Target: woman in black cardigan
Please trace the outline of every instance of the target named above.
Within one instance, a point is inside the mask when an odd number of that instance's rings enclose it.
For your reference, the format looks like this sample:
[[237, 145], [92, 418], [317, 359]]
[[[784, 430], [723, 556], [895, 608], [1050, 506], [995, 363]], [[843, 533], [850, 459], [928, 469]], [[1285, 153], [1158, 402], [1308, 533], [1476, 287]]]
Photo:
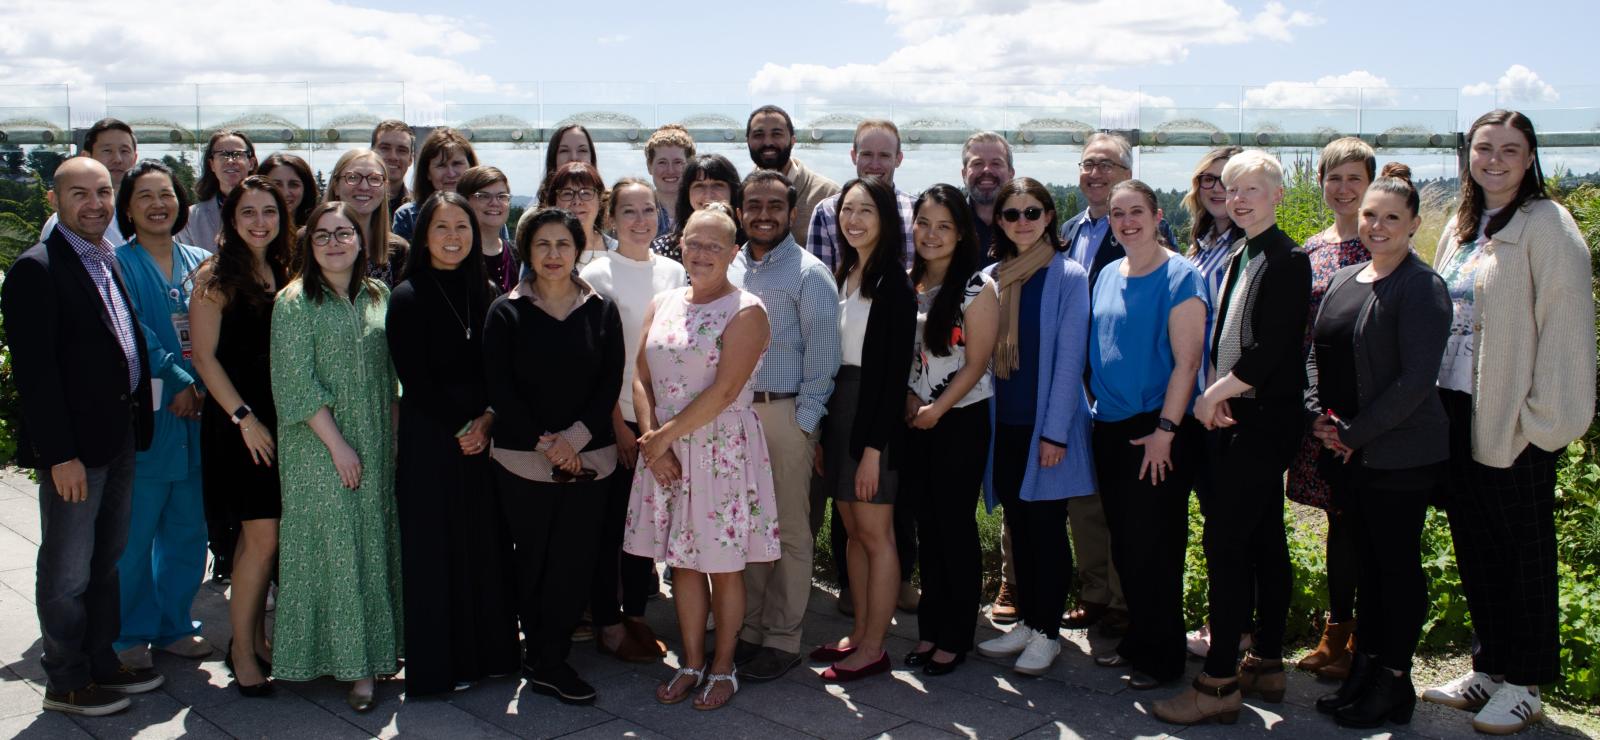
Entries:
[[1214, 720], [1230, 724], [1237, 720], [1244, 693], [1254, 691], [1270, 702], [1281, 702], [1287, 685], [1282, 666], [1283, 642], [1293, 580], [1284, 522], [1284, 475], [1302, 436], [1305, 369], [1302, 345], [1309, 306], [1311, 267], [1304, 250], [1276, 225], [1275, 206], [1283, 199], [1282, 165], [1270, 155], [1253, 149], [1231, 158], [1222, 172], [1231, 218], [1246, 234], [1246, 244], [1230, 258], [1213, 325], [1208, 386], [1194, 404], [1194, 416], [1206, 426], [1211, 482], [1201, 502], [1206, 512], [1204, 534], [1212, 634], [1226, 636], [1246, 633], [1255, 604], [1254, 648], [1239, 662], [1237, 643], [1231, 639], [1213, 640], [1203, 671], [1187, 691], [1152, 706], [1153, 715], [1171, 723], [1192, 724]]
[[403, 391], [400, 403], [396, 496], [398, 501], [405, 608], [407, 694], [413, 696], [448, 692], [484, 678], [514, 672], [519, 658], [510, 562], [511, 550], [499, 504], [494, 497], [487, 445], [495, 415], [489, 408], [483, 369], [483, 325], [495, 292], [487, 280], [477, 227], [466, 197], [440, 190], [421, 206], [416, 234], [403, 279], [390, 296], [387, 317], [387, 336], [393, 363]]
[[625, 350], [619, 311], [613, 302], [598, 293], [572, 272], [588, 235], [575, 216], [561, 209], [542, 209], [526, 213], [517, 225], [516, 248], [529, 273], [515, 288], [490, 306], [483, 334], [486, 386], [495, 417], [493, 446], [497, 491], [515, 548], [518, 609], [526, 644], [523, 669], [533, 690], [571, 704], [592, 704], [596, 693], [567, 662], [571, 633], [581, 617], [600, 533], [608, 477], [618, 464], [611, 414], [621, 388]]
[[833, 663], [822, 675], [825, 681], [847, 681], [889, 671], [890, 663], [883, 644], [899, 596], [900, 568], [892, 527], [897, 478], [894, 459], [904, 434], [904, 395], [911, 364], [916, 322], [916, 303], [901, 256], [902, 221], [893, 188], [875, 177], [853, 179], [841, 190], [837, 240], [852, 247], [841, 254], [836, 276], [841, 297], [840, 328], [843, 357], [825, 420], [822, 454], [818, 460], [827, 493], [834, 498], [848, 534], [849, 579], [855, 604], [853, 630], [847, 638], [812, 651], [812, 660]]
[[1358, 605], [1360, 612], [1352, 670], [1338, 691], [1318, 699], [1317, 710], [1334, 715], [1340, 726], [1378, 728], [1386, 720], [1407, 724], [1417, 698], [1408, 671], [1427, 611], [1427, 582], [1421, 564], [1421, 536], [1437, 463], [1448, 458], [1448, 421], [1435, 384], [1453, 316], [1449, 294], [1443, 280], [1409, 249], [1410, 238], [1420, 224], [1419, 199], [1407, 166], [1391, 162], [1367, 190], [1360, 210], [1359, 234], [1373, 259], [1337, 272], [1317, 314], [1307, 372], [1311, 380], [1304, 403], [1315, 436], [1324, 443], [1320, 467], [1355, 527], [1359, 546]]

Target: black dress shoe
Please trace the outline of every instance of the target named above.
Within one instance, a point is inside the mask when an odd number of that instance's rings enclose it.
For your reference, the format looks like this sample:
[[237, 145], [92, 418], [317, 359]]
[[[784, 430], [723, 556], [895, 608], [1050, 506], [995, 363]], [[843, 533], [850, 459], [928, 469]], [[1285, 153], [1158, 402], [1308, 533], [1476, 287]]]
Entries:
[[923, 652], [912, 651], [907, 653], [904, 657], [903, 664], [908, 667], [913, 667], [925, 665], [931, 660], [936, 648], [931, 648]]
[[734, 662], [736, 666], [742, 666], [754, 659], [760, 653], [763, 646], [758, 644], [741, 639], [737, 641], [734, 656]]
[[924, 675], [933, 676], [941, 676], [951, 673], [966, 660], [966, 652], [955, 653], [955, 657], [949, 661], [942, 662], [932, 659], [931, 654], [927, 662], [923, 664], [921, 670]]
[[1314, 706], [1319, 712], [1331, 715], [1342, 709], [1355, 703], [1365, 691], [1373, 675], [1374, 657], [1363, 654], [1359, 650], [1354, 652], [1349, 673], [1338, 689], [1317, 699]]
[[1408, 673], [1398, 676], [1386, 668], [1374, 665], [1366, 689], [1354, 703], [1336, 711], [1335, 720], [1338, 725], [1349, 728], [1372, 729], [1381, 727], [1386, 721], [1401, 725], [1409, 724], [1417, 699], [1415, 690]]
[[1136, 670], [1132, 672], [1127, 681], [1127, 685], [1130, 689], [1142, 691], [1151, 690], [1161, 687], [1164, 683], [1145, 673]]

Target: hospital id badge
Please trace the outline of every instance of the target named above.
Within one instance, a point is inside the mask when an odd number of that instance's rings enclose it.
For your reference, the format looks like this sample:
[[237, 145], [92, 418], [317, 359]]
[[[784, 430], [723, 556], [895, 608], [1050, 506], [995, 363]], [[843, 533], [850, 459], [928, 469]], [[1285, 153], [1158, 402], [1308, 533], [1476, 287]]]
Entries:
[[172, 313], [171, 320], [181, 347], [183, 358], [187, 361], [192, 361], [192, 344], [189, 315], [185, 313]]

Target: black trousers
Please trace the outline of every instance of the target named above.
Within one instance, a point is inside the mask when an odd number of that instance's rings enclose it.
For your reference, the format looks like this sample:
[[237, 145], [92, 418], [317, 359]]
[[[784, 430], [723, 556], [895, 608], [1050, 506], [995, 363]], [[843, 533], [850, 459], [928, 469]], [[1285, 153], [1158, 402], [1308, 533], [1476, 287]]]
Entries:
[[[654, 560], [623, 552], [622, 546], [630, 495], [635, 471], [624, 466], [619, 462], [618, 466], [606, 480], [607, 488], [600, 535], [590, 587], [589, 605], [593, 623], [598, 627], [619, 624], [623, 616], [640, 617], [644, 615], [648, 596], [659, 588], [655, 577]], [[625, 421], [636, 436], [639, 432], [638, 425]]]
[[1344, 476], [1329, 476], [1336, 497], [1342, 498], [1346, 525], [1355, 531], [1358, 579], [1356, 598], [1360, 617], [1357, 629], [1357, 650], [1377, 657], [1380, 666], [1409, 672], [1428, 609], [1428, 583], [1421, 564], [1421, 541], [1428, 501], [1437, 466], [1389, 470], [1368, 469], [1352, 461]]
[[1017, 605], [1024, 624], [1055, 639], [1059, 634], [1061, 619], [1074, 571], [1067, 530], [1068, 513], [1067, 498], [1045, 501], [1021, 501], [1020, 491], [1027, 466], [1033, 427], [997, 424], [995, 431], [995, 449], [992, 476], [995, 492], [1002, 506], [1005, 523], [1011, 532], [1017, 583]]
[[953, 654], [972, 649], [982, 591], [982, 556], [974, 508], [986, 467], [984, 457], [976, 452], [987, 447], [991, 429], [987, 402], [949, 410], [931, 430], [909, 429], [907, 436], [907, 452], [902, 470], [903, 491], [915, 491], [914, 507], [917, 529], [923, 539], [920, 556], [922, 594], [917, 613], [919, 639]]
[[1527, 445], [1508, 468], [1495, 468], [1473, 461], [1470, 448], [1471, 396], [1463, 392], [1440, 390], [1453, 429], [1447, 508], [1457, 562], [1474, 624], [1473, 669], [1505, 678], [1510, 683], [1527, 686], [1551, 683], [1559, 679], [1557, 550], [1554, 517], [1555, 472], [1558, 453]]
[[1335, 486], [1326, 513], [1328, 525], [1325, 553], [1327, 584], [1329, 595], [1329, 621], [1335, 623], [1346, 622], [1354, 616], [1356, 595], [1359, 582], [1359, 565], [1362, 553], [1360, 525], [1353, 523], [1349, 510], [1352, 505]]
[[1193, 458], [1198, 454], [1203, 430], [1192, 417], [1186, 417], [1173, 440], [1171, 451], [1172, 467], [1160, 484], [1152, 485], [1152, 477], [1139, 478], [1145, 448], [1129, 443], [1156, 430], [1158, 412], [1150, 412], [1115, 422], [1094, 422], [1092, 439], [1099, 489], [1111, 537], [1112, 558], [1122, 582], [1131, 624], [1116, 652], [1132, 662], [1134, 668], [1162, 682], [1181, 678], [1185, 672], [1186, 652], [1182, 599], [1183, 577], [1188, 530], [1188, 495], [1193, 479]]
[[572, 632], [581, 617], [593, 570], [609, 478], [586, 482], [552, 483], [534, 482], [519, 477], [496, 465], [497, 490], [514, 546], [518, 612], [525, 641], [524, 666], [535, 669], [564, 665], [570, 652]]
[[1254, 653], [1265, 659], [1281, 659], [1292, 580], [1284, 518], [1284, 474], [1300, 443], [1303, 411], [1297, 403], [1266, 404], [1237, 397], [1229, 402], [1237, 425], [1208, 432], [1207, 441], [1212, 477], [1203, 536], [1209, 575], [1209, 605], [1213, 640], [1205, 662], [1206, 674], [1221, 678], [1236, 675], [1239, 658], [1236, 636], [1246, 632], [1251, 622], [1250, 604], [1255, 603]]

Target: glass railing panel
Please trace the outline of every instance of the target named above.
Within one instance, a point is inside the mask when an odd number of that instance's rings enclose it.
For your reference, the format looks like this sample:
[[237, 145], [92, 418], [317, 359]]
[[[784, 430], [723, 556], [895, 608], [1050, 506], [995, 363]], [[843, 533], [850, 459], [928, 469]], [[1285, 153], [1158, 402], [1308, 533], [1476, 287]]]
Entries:
[[1228, 143], [1242, 129], [1240, 104], [1241, 88], [1234, 86], [1146, 86], [1139, 89], [1137, 121], [1145, 145], [1192, 145], [1213, 146]]
[[36, 144], [58, 146], [72, 144], [72, 128], [69, 92], [67, 85], [0, 85], [0, 144], [17, 145]]

